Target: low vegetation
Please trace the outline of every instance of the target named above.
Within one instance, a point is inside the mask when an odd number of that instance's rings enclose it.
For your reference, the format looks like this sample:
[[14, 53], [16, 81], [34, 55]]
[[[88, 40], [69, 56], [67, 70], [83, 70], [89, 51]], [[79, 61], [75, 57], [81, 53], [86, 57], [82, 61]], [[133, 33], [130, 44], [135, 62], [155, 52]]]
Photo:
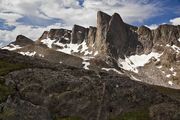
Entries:
[[112, 120], [150, 120], [149, 113], [148, 109], [141, 109], [143, 110], [138, 110], [125, 113], [115, 118], [111, 119]]
[[57, 117], [53, 120], [83, 120], [79, 117], [72, 116], [70, 117]]
[[173, 89], [160, 86], [151, 86], [153, 87], [159, 92], [163, 94], [167, 95], [172, 98], [177, 100], [180, 101], [180, 90], [176, 89]]
[[27, 67], [27, 66], [23, 64], [13, 63], [15, 64], [7, 62], [2, 60], [0, 60], [0, 76], [3, 76], [9, 73], [9, 72], [13, 72], [11, 71], [22, 69]]

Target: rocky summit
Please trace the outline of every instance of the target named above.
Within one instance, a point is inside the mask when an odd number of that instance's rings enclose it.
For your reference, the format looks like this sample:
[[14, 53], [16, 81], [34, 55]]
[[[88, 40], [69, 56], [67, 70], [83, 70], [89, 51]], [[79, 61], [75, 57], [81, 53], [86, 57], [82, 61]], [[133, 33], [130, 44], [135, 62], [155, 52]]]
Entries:
[[71, 31], [63, 28], [56, 29], [52, 29], [48, 31], [44, 31], [37, 40], [32, 40], [22, 35], [17, 36], [16, 40], [8, 45], [0, 48], [0, 120], [90, 120], [180, 120], [180, 25], [176, 26], [165, 24], [161, 25], [156, 29], [152, 30], [145, 26], [136, 27], [125, 23], [119, 14], [115, 13], [111, 16], [101, 11], [97, 12], [97, 26], [91, 26], [88, 28], [78, 25], [74, 25]]

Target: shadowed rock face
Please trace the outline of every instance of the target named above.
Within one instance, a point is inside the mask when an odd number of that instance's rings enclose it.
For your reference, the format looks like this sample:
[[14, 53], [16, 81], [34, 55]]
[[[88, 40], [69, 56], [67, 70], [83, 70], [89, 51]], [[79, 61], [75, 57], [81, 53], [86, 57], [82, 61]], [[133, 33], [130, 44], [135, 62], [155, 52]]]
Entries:
[[124, 58], [124, 56], [134, 54], [136, 53], [136, 49], [138, 45], [142, 47], [142, 46], [139, 41], [138, 43], [138, 38], [137, 34], [133, 31], [135, 28], [135, 27], [125, 24], [119, 14], [115, 13], [114, 15], [110, 16], [100, 11], [99, 11], [97, 15], [97, 29], [95, 42], [95, 46], [99, 52], [105, 55], [108, 55], [115, 58], [115, 59], [120, 58], [118, 57]]
[[121, 57], [122, 58], [127, 55], [129, 55], [132, 53], [130, 52], [136, 51], [137, 42], [137, 38], [134, 37], [136, 36], [133, 36], [132, 32], [128, 27], [123, 21], [119, 14], [115, 13], [111, 18], [110, 23], [109, 21], [109, 26], [107, 34], [107, 42], [111, 55], [112, 56], [117, 59], [117, 58]]
[[54, 40], [59, 40], [59, 42], [64, 43], [70, 43], [71, 35], [71, 31], [66, 29], [51, 29], [48, 35], [48, 39], [49, 38], [52, 40], [56, 39]]
[[50, 38], [51, 40], [55, 40], [60, 42], [61, 43], [65, 44], [70, 43], [71, 37], [71, 30], [63, 29], [52, 29], [49, 31], [45, 31], [42, 35], [36, 42], [37, 44], [41, 44], [41, 40], [42, 40]]
[[88, 33], [88, 29], [81, 26], [75, 25], [74, 26], [72, 32], [72, 36], [71, 40], [73, 44], [79, 44], [86, 40], [87, 40]]

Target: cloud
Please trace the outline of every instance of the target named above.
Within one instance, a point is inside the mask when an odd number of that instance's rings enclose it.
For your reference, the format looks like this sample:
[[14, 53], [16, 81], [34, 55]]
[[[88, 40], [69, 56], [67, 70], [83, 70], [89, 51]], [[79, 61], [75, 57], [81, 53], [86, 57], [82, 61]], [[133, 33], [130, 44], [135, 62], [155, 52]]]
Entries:
[[153, 30], [157, 28], [158, 28], [159, 25], [155, 24], [150, 25], [148, 26], [149, 25], [144, 25], [147, 27], [152, 30]]
[[15, 21], [23, 16], [22, 15], [14, 13], [6, 12], [8, 13], [4, 12], [6, 13], [1, 12], [0, 14], [0, 18], [5, 20], [8, 25], [13, 25], [17, 22]]
[[[91, 25], [95, 25], [96, 12], [99, 10], [104, 11], [112, 15], [115, 11], [116, 12], [120, 13], [121, 15], [125, 20], [125, 21], [130, 23], [133, 22], [141, 22], [151, 17], [158, 15], [160, 12], [161, 8], [157, 2], [156, 3], [152, 2], [152, 3], [147, 2], [150, 0], [141, 0], [143, 1], [135, 0], [84, 0], [84, 2], [80, 4], [81, 3], [77, 0], [25, 0], [5, 0], [7, 1], [1, 0], [0, 3], [0, 11], [5, 12], [12, 12], [17, 15], [29, 16], [33, 17], [32, 16], [41, 18], [46, 19], [56, 18], [64, 20], [68, 25], [72, 25], [75, 23], [80, 24], [80, 23], [86, 26]], [[8, 16], [12, 16], [14, 15], [8, 14]], [[21, 16], [16, 16], [19, 17]]]
[[171, 24], [176, 25], [180, 25], [180, 17], [176, 17], [178, 18], [171, 19], [170, 22]]
[[122, 17], [124, 21], [128, 23], [141, 22], [148, 19], [156, 16], [162, 13], [162, 9], [160, 4], [156, 1], [152, 0], [81, 0], [81, 2], [78, 0], [0, 0], [0, 18], [5, 19], [5, 24], [17, 27], [12, 30], [0, 30], [0, 40], [6, 43], [14, 40], [18, 34], [23, 34], [30, 38], [35, 40], [40, 36], [43, 31], [52, 27], [71, 27], [75, 24], [78, 24], [87, 27], [91, 25], [94, 26], [96, 25], [96, 13], [100, 10], [106, 12], [111, 15], [115, 12], [119, 13]]
[[5, 30], [0, 30], [0, 41], [1, 39], [0, 43], [2, 43], [6, 44], [15, 40], [16, 36], [21, 34], [26, 36], [32, 39], [33, 40], [37, 40], [45, 30], [50, 30], [52, 28], [61, 28], [59, 27], [68, 29], [71, 27], [66, 26], [61, 25], [63, 24], [57, 24], [59, 23], [55, 24], [45, 27], [35, 27], [28, 25], [29, 26], [25, 25], [18, 25], [15, 29], [11, 31]]
[[[180, 25], [180, 17], [175, 18], [168, 21], [170, 22], [166, 23], [160, 23], [162, 24], [160, 25], [167, 24], [176, 25]], [[153, 30], [157, 28], [158, 28], [158, 26], [161, 24], [153, 24], [151, 25], [144, 25], [147, 27]]]

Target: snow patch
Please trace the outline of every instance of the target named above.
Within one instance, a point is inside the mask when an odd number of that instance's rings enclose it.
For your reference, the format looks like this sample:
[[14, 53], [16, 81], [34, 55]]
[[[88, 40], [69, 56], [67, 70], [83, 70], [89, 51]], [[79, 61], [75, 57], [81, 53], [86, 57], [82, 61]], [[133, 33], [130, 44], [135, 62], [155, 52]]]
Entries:
[[57, 51], [63, 52], [67, 54], [78, 53], [83, 53], [84, 51], [84, 55], [88, 55], [93, 53], [90, 51], [88, 51], [88, 47], [85, 41], [80, 44], [71, 44], [73, 43], [67, 44], [63, 44], [58, 42], [54, 43], [56, 45], [62, 47], [61, 49], [57, 49]]
[[84, 61], [81, 63], [85, 66], [82, 67], [87, 70], [89, 70], [88, 66], [90, 65], [90, 62]]
[[158, 69], [161, 69], [162, 68], [162, 64], [161, 66], [157, 66]]
[[176, 46], [177, 45], [172, 45], [172, 46], [168, 44], [167, 43], [166, 47], [171, 47], [175, 52], [180, 53], [180, 47]]
[[43, 54], [39, 54], [39, 58], [40, 57], [44, 58], [44, 55]]
[[98, 51], [97, 50], [94, 54], [94, 56], [98, 55]]
[[5, 49], [11, 51], [18, 50], [16, 49], [20, 49], [23, 48], [18, 45], [10, 44], [10, 45], [2, 48], [0, 49]]
[[170, 78], [172, 76], [169, 74], [165, 76], [168, 78]]
[[163, 54], [161, 54], [154, 52], [150, 52], [152, 53], [145, 55], [147, 54], [137, 55], [133, 55], [129, 57], [125, 57], [125, 60], [121, 59], [117, 60], [119, 61], [119, 67], [123, 68], [123, 69], [137, 73], [138, 73], [138, 72], [137, 68], [140, 67], [144, 66], [146, 63], [149, 63], [150, 59], [153, 58], [157, 59], [158, 61], [160, 60], [159, 57]]
[[42, 43], [46, 45], [48, 46], [46, 47], [52, 48], [52, 44], [57, 40], [52, 40], [49, 38], [41, 40]]
[[173, 82], [172, 81], [168, 81], [168, 84], [172, 86], [173, 84]]
[[171, 75], [176, 76], [177, 74], [177, 72], [175, 72]]
[[36, 54], [35, 50], [34, 52], [28, 52], [30, 51], [26, 52], [18, 52], [21, 54], [25, 56], [31, 56], [31, 57], [35, 55]]
[[180, 38], [178, 40], [180, 43]]
[[165, 74], [165, 71], [162, 71], [163, 74]]
[[178, 54], [180, 52], [180, 48], [174, 45], [172, 47]]
[[132, 79], [137, 81], [141, 81], [141, 80], [137, 78], [132, 75], [131, 76]]
[[102, 70], [109, 71], [113, 71], [119, 74], [123, 74], [123, 73], [119, 71], [114, 68], [102, 68]]
[[172, 71], [173, 73], [174, 69], [173, 66], [172, 68], [171, 66], [170, 71]]

